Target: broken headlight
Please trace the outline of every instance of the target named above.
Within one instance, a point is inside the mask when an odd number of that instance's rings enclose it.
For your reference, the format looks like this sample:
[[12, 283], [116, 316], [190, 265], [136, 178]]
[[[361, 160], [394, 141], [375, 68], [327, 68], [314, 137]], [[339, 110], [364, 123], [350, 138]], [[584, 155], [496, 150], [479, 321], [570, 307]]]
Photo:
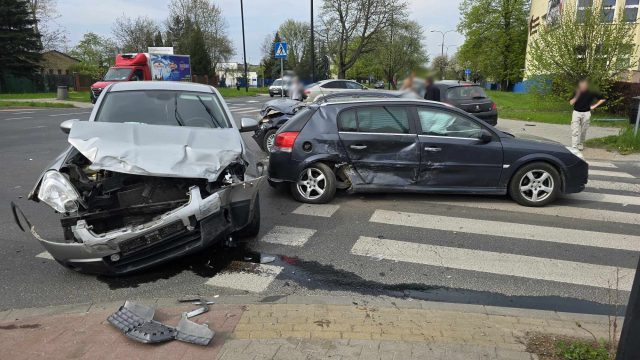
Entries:
[[45, 173], [40, 186], [38, 194], [38, 198], [50, 206], [59, 213], [78, 212], [79, 195], [68, 179], [58, 171], [53, 170]]

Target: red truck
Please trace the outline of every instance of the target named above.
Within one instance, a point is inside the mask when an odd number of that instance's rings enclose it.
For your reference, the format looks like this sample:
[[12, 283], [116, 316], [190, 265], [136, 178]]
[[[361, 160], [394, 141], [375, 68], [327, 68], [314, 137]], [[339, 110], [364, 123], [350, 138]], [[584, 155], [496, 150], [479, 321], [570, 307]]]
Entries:
[[90, 98], [92, 103], [96, 102], [103, 89], [115, 82], [130, 81], [191, 81], [190, 57], [186, 55], [153, 54], [147, 53], [135, 53], [133, 54], [117, 54], [114, 66], [109, 69], [102, 80], [91, 85]]

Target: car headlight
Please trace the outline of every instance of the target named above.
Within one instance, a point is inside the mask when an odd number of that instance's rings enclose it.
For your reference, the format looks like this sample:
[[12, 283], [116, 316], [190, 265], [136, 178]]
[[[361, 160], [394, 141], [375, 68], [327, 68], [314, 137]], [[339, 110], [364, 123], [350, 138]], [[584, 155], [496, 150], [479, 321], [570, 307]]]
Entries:
[[566, 146], [567, 151], [568, 150], [574, 155], [580, 158], [580, 159], [584, 159], [584, 157], [582, 153], [578, 150], [572, 147]]
[[39, 199], [50, 206], [59, 213], [70, 213], [78, 211], [79, 195], [77, 191], [66, 177], [58, 171], [53, 170], [45, 173], [40, 186], [38, 194]]

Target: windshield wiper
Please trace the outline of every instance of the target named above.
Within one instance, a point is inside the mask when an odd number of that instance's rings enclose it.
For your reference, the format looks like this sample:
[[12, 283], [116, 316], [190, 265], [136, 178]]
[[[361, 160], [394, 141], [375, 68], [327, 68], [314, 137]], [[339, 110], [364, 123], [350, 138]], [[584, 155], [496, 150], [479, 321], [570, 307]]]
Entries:
[[196, 96], [211, 118], [214, 121], [218, 128], [223, 128], [223, 126], [213, 114], [211, 110], [208, 108], [204, 102], [200, 97], [201, 96]]
[[174, 116], [179, 125], [184, 127], [185, 125], [185, 124], [182, 118], [179, 113], [178, 108], [178, 96], [177, 93], [174, 99]]

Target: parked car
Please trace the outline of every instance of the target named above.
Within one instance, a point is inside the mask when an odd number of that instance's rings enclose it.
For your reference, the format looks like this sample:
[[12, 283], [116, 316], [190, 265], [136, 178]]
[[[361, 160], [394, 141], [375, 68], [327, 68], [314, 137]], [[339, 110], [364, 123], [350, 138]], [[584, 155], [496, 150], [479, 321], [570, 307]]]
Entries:
[[[260, 112], [261, 119], [259, 128], [254, 133], [253, 137], [264, 152], [270, 152], [274, 143], [277, 130], [301, 109], [307, 106], [306, 103], [288, 99], [276, 99], [266, 102], [263, 106]], [[341, 101], [377, 98], [418, 98], [413, 92], [366, 90], [351, 91], [339, 92], [317, 97], [316, 103], [335, 101]]]
[[367, 90], [366, 86], [354, 81], [350, 80], [334, 79], [325, 80], [309, 85], [305, 88], [304, 93], [308, 102], [314, 102], [317, 97], [326, 95], [338, 92], [358, 90]]
[[273, 97], [277, 95], [280, 96], [287, 96], [287, 91], [290, 84], [289, 80], [280, 78], [275, 80], [269, 88], [269, 93], [270, 97]]
[[[88, 121], [67, 120], [61, 124], [62, 131], [69, 133], [68, 141], [71, 145], [44, 170], [28, 198], [36, 202], [42, 202], [60, 213], [64, 239], [44, 239], [29, 225], [33, 234], [51, 256], [64, 266], [81, 272], [116, 275], [137, 271], [214, 246], [233, 245], [240, 237], [257, 235], [260, 226], [259, 189], [262, 165], [251, 161], [239, 131], [254, 131], [258, 123], [253, 119], [242, 119], [242, 127], [238, 129], [228, 108], [216, 89], [205, 85], [177, 82], [128, 82], [110, 85], [103, 91]], [[20, 226], [19, 212], [14, 205], [14, 214]]]
[[385, 87], [385, 82], [381, 80], [375, 82], [374, 87], [376, 89], [384, 89]]
[[559, 194], [583, 192], [588, 176], [588, 165], [580, 156], [579, 152], [550, 141], [519, 138], [501, 131], [471, 115], [450, 105], [422, 100], [396, 99], [374, 99], [358, 101], [314, 104], [300, 111], [278, 131], [273, 149], [270, 154], [269, 183], [273, 186], [287, 185], [294, 198], [302, 202], [316, 204], [330, 202], [339, 188], [353, 192], [408, 192], [510, 195], [517, 202], [526, 206], [544, 206], [554, 201]]
[[498, 115], [496, 103], [489, 98], [482, 87], [473, 83], [448, 80], [434, 83], [440, 89], [441, 97], [441, 101], [447, 103], [463, 110], [475, 116], [493, 126], [497, 125]]

